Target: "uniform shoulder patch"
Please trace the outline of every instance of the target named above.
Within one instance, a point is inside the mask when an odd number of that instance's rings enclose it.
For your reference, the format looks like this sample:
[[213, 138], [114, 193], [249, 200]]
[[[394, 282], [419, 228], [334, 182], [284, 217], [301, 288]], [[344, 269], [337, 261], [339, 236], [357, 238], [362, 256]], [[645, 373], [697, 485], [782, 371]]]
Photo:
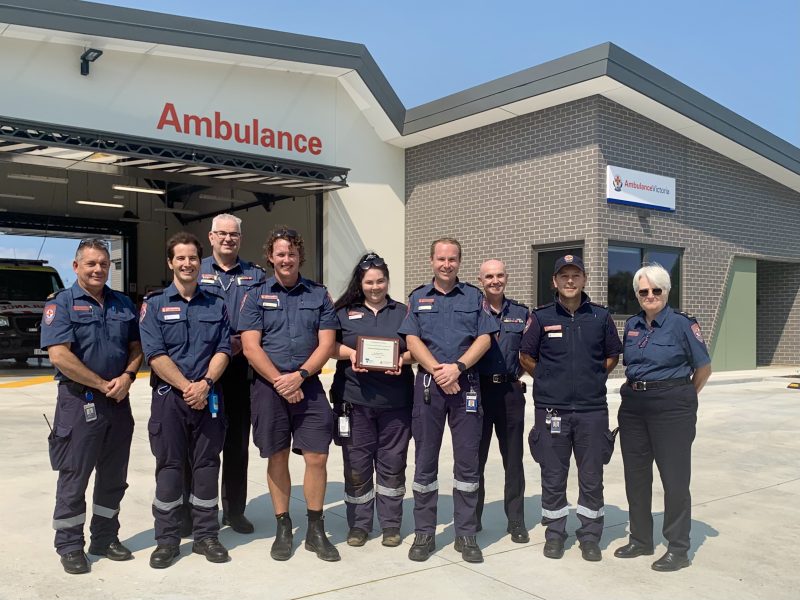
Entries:
[[67, 289], [68, 288], [62, 288], [53, 292], [47, 296], [46, 300], [50, 300], [54, 298]]

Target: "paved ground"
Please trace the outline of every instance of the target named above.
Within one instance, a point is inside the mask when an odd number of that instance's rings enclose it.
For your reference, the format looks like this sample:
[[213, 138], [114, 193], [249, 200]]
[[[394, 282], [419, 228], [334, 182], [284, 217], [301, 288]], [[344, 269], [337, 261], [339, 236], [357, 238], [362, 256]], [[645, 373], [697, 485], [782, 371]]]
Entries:
[[[406, 558], [413, 535], [410, 492], [405, 501], [404, 546], [386, 549], [375, 536], [362, 548], [350, 548], [346, 544], [340, 452], [332, 450], [325, 524], [344, 559], [339, 563], [325, 564], [299, 546], [290, 562], [276, 563], [267, 556], [275, 528], [264, 478], [266, 463], [254, 453], [250, 471], [250, 500], [247, 513], [256, 525], [256, 534], [242, 537], [225, 527], [219, 536], [231, 552], [231, 562], [216, 566], [191, 553], [191, 541], [181, 544], [182, 559], [166, 571], [151, 570], [147, 563], [154, 545], [151, 506], [154, 490], [154, 460], [149, 450], [146, 427], [149, 391], [146, 379], [139, 378], [132, 390], [137, 426], [133, 443], [128, 492], [122, 506], [121, 540], [134, 551], [135, 560], [122, 564], [92, 557], [92, 573], [78, 577], [64, 574], [53, 549], [51, 523], [56, 474], [50, 470], [46, 450], [47, 427], [41, 413], [53, 418], [55, 385], [41, 380], [48, 371], [21, 370], [2, 363], [0, 370], [0, 508], [4, 521], [0, 558], [0, 599], [56, 598], [107, 599], [250, 598], [471, 598], [616, 599], [639, 598], [797, 598], [800, 578], [793, 554], [800, 532], [800, 390], [787, 390], [790, 380], [778, 376], [798, 373], [796, 369], [774, 369], [716, 375], [701, 396], [698, 435], [694, 448], [692, 549], [693, 567], [676, 573], [660, 574], [651, 570], [649, 556], [626, 561], [613, 558], [612, 550], [625, 542], [627, 518], [621, 459], [617, 451], [606, 471], [606, 525], [602, 543], [605, 558], [599, 563], [583, 562], [573, 536], [568, 540], [566, 556], [557, 562], [541, 555], [544, 540], [540, 517], [538, 469], [528, 455], [525, 460], [528, 489], [525, 509], [532, 542], [520, 546], [507, 540], [502, 503], [502, 467], [495, 447], [487, 470], [488, 490], [483, 532], [478, 536], [487, 561], [479, 565], [464, 564], [452, 547], [451, 458], [449, 438], [443, 447], [437, 553], [426, 563], [413, 563]], [[300, 543], [305, 533], [305, 507], [300, 486], [294, 485], [291, 513], [296, 527], [295, 541]], [[292, 458], [294, 481], [302, 480], [301, 459]], [[620, 397], [614, 392], [609, 397], [613, 422]], [[576, 503], [576, 479], [570, 479], [569, 499]], [[660, 507], [663, 499], [656, 484], [653, 506]], [[574, 531], [578, 520], [571, 514], [569, 530]], [[533, 421], [530, 401], [527, 419]]]

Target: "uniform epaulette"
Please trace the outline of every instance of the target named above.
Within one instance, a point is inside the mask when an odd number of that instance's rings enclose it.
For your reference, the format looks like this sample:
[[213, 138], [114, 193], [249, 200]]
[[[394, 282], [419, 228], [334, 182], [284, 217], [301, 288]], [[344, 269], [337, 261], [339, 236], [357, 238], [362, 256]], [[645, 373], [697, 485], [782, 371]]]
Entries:
[[209, 289], [203, 288], [203, 292], [209, 295], [212, 295], [217, 297], [223, 300], [224, 301], [225, 300], [225, 296], [214, 289]]
[[482, 293], [483, 293], [481, 289], [481, 288], [478, 287], [471, 283], [466, 281], [462, 281], [461, 283], [462, 283], [465, 285], [475, 289]]
[[259, 265], [255, 263], [251, 263], [252, 266], [257, 269], [263, 271], [261, 272], [266, 272], [266, 269], [260, 265]]
[[627, 323], [629, 321], [639, 316], [639, 314], [635, 314], [627, 318], [625, 322]]
[[540, 305], [534, 308], [533, 310], [536, 311], [551, 307], [555, 304], [555, 302], [551, 302], [549, 303]]
[[147, 300], [155, 296], [163, 294], [164, 290], [163, 288], [161, 289], [154, 290], [150, 292], [149, 292], [144, 296], [143, 300]]
[[606, 310], [609, 308], [607, 307], [609, 306], [598, 303], [590, 301], [589, 304], [603, 309]]
[[506, 298], [510, 303], [521, 307], [529, 311], [529, 307], [523, 303], [522, 303], [511, 298], [506, 297]]
[[693, 322], [697, 322], [697, 321], [696, 317], [686, 312], [678, 310], [679, 309], [673, 309], [673, 313], [681, 315]]
[[412, 290], [411, 291], [409, 294], [409, 296], [418, 290], [419, 290], [428, 285], [429, 285], [429, 283], [425, 283], [418, 286]]
[[46, 300], [50, 300], [54, 298], [59, 294], [67, 289], [68, 288], [60, 288], [47, 296]]

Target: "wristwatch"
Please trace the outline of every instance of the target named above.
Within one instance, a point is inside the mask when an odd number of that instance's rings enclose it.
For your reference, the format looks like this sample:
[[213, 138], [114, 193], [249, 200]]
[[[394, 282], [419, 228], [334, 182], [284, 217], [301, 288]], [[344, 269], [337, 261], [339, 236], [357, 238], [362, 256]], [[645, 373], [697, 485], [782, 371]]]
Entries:
[[303, 380], [307, 379], [310, 375], [308, 371], [305, 369], [301, 368], [297, 371], [300, 373], [301, 377]]
[[123, 373], [129, 376], [132, 382], [136, 380], [136, 372], [132, 371], [126, 371]]
[[467, 368], [465, 364], [464, 363], [460, 361], [456, 361], [455, 363], [458, 368], [459, 372], [461, 373], [465, 372]]
[[205, 381], [209, 387], [209, 389], [212, 389], [213, 388], [215, 383], [213, 379], [209, 377], [202, 378], [204, 379], [202, 380]]

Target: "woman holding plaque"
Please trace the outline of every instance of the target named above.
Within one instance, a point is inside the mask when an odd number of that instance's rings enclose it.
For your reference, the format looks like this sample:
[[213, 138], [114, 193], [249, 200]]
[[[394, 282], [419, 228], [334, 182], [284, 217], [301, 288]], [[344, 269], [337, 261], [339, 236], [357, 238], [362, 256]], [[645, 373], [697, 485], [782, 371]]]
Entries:
[[[406, 457], [411, 434], [411, 414], [413, 387], [412, 360], [402, 337], [396, 333], [406, 314], [407, 306], [388, 297], [389, 272], [384, 260], [375, 253], [368, 253], [361, 258], [355, 267], [346, 290], [335, 304], [336, 314], [341, 326], [333, 356], [338, 362], [330, 394], [337, 417], [337, 443], [342, 446], [344, 463], [345, 499], [349, 529], [347, 543], [351, 546], [364, 546], [372, 528], [375, 505], [383, 536], [382, 545], [399, 546], [401, 542], [400, 531], [405, 483]], [[373, 471], [377, 479], [373, 485]]]

